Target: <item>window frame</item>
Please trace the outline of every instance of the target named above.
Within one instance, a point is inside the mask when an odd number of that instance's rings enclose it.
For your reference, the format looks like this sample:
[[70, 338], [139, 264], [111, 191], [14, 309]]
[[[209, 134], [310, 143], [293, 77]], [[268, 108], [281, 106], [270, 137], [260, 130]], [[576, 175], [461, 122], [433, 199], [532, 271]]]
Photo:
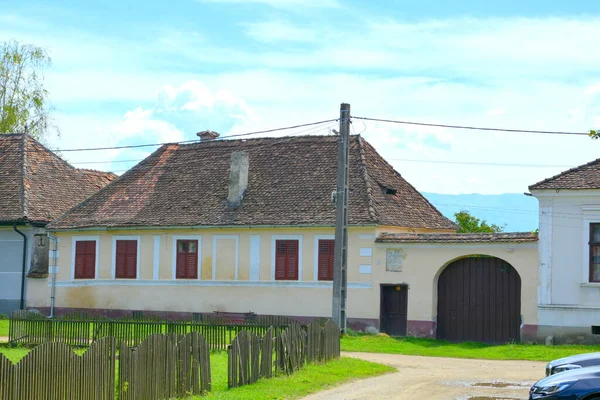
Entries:
[[589, 222], [588, 229], [589, 230], [588, 235], [588, 283], [600, 284], [600, 279], [596, 280], [593, 280], [593, 273], [592, 268], [593, 262], [593, 247], [600, 247], [600, 241], [594, 242], [591, 240], [593, 239], [594, 227], [595, 226], [600, 230], [600, 222]]
[[[72, 239], [71, 274], [71, 281], [82, 281], [89, 280], [98, 279], [99, 256], [100, 244], [99, 236], [73, 236]], [[79, 241], [95, 241], [95, 257], [94, 274], [94, 278], [75, 278], [76, 254], [76, 246]]]
[[[173, 235], [172, 240], [172, 280], [177, 281], [183, 281], [188, 280], [190, 281], [201, 280], [202, 274], [201, 268], [202, 248], [202, 235]], [[197, 279], [189, 278], [177, 278], [177, 240], [193, 240], [198, 242], [197, 251]]]
[[[298, 240], [298, 278], [295, 282], [303, 282], [303, 235], [272, 235], [271, 240], [271, 281], [278, 281], [275, 279], [276, 263], [276, 240]], [[287, 282], [285, 281], [279, 281], [282, 282]]]
[[[141, 236], [112, 236], [112, 252], [111, 275], [112, 280], [140, 280], [141, 266], [140, 260], [141, 258]], [[137, 241], [136, 256], [136, 278], [116, 278], [116, 258], [117, 242], [118, 240], [129, 241]]]
[[314, 281], [323, 282], [331, 282], [333, 280], [319, 280], [319, 273], [318, 275], [319, 269], [319, 240], [335, 240], [335, 235], [315, 235], [314, 238]]

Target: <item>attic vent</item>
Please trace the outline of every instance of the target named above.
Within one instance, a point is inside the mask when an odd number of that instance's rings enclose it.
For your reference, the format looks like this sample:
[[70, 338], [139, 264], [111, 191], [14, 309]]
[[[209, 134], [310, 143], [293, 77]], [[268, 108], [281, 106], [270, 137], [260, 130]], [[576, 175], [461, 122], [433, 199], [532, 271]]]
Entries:
[[385, 192], [386, 194], [395, 195], [397, 194], [397, 189], [391, 188], [385, 188]]

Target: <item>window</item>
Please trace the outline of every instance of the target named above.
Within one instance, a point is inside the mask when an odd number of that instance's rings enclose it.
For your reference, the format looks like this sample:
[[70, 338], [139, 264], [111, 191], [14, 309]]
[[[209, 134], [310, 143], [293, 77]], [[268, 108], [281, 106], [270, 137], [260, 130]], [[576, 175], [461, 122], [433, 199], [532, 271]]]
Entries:
[[137, 254], [138, 240], [116, 240], [115, 265], [115, 277], [118, 279], [137, 279]]
[[176, 279], [198, 279], [198, 240], [177, 240], [176, 245], [177, 249], [176, 260]]
[[77, 240], [75, 243], [75, 262], [74, 279], [95, 279], [96, 254], [96, 246], [97, 244], [95, 240]]
[[299, 240], [276, 240], [275, 269], [275, 280], [298, 280], [298, 256]]
[[333, 280], [333, 270], [334, 260], [335, 240], [324, 240], [322, 239], [318, 241], [318, 280], [325, 280], [323, 281]]
[[590, 226], [590, 234], [589, 249], [590, 253], [589, 264], [589, 282], [600, 282], [600, 223], [591, 223]]

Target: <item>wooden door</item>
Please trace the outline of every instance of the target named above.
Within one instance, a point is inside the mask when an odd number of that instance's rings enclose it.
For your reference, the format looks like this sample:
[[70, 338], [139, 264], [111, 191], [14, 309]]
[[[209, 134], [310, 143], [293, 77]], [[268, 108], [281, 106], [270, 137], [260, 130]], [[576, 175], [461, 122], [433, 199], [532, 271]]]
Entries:
[[397, 285], [381, 285], [381, 299], [380, 322], [381, 331], [391, 336], [406, 336], [407, 332], [407, 316], [408, 286], [403, 284]]
[[437, 338], [452, 341], [471, 341], [491, 343], [503, 343], [520, 340], [520, 333], [521, 279], [516, 270], [508, 263], [503, 260], [493, 257], [479, 256], [460, 259], [450, 264], [441, 274], [438, 281], [438, 297]]

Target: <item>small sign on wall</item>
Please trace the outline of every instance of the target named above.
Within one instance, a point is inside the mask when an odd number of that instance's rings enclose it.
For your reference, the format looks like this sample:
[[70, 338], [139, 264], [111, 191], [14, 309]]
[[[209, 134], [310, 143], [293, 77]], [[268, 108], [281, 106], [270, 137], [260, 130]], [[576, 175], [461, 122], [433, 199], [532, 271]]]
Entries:
[[402, 267], [403, 261], [406, 257], [406, 252], [400, 249], [396, 250], [387, 250], [386, 263], [386, 271], [393, 272], [402, 272]]

